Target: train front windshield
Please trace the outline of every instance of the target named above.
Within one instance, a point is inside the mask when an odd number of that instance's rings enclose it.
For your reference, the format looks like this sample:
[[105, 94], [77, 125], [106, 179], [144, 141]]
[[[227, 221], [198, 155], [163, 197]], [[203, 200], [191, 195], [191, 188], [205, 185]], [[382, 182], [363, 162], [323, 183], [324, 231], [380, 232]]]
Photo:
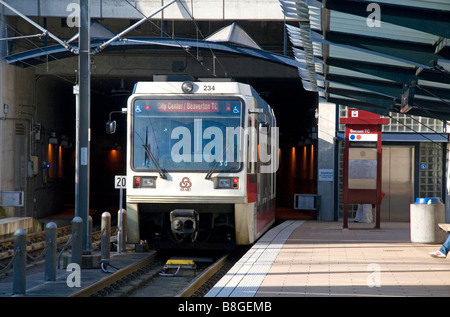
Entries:
[[133, 103], [133, 141], [131, 165], [134, 170], [148, 171], [152, 170], [206, 172], [213, 170], [217, 172], [234, 172], [240, 169], [243, 161], [242, 154], [241, 136], [243, 132], [242, 117], [244, 107], [241, 99], [217, 99], [213, 100], [197, 99], [136, 99]]

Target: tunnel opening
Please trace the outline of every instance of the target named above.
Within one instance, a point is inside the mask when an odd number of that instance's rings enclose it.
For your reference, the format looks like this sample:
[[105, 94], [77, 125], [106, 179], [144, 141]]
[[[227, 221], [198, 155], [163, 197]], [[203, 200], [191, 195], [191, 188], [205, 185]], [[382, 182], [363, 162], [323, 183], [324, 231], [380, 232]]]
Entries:
[[[316, 120], [314, 116], [317, 105], [315, 94], [304, 91], [300, 79], [276, 80], [245, 78], [240, 78], [235, 80], [249, 84], [272, 106], [276, 115], [280, 133], [279, 155], [280, 163], [277, 173], [277, 207], [292, 209], [294, 193], [316, 193], [315, 152], [315, 134]], [[91, 80], [91, 122], [89, 198], [90, 214], [93, 218], [94, 224], [98, 224], [104, 211], [110, 212], [114, 222], [117, 218], [117, 212], [119, 208], [119, 190], [114, 188], [114, 175], [126, 175], [126, 116], [122, 114], [115, 114], [117, 132], [111, 135], [106, 133], [105, 124], [111, 111], [117, 111], [126, 106], [127, 99], [131, 94], [135, 82], [142, 80], [153, 80], [149, 78], [97, 78], [93, 76]], [[54, 129], [58, 137], [62, 135], [72, 144], [58, 152], [59, 147], [55, 147], [53, 159], [62, 161], [54, 163], [56, 170], [42, 187], [52, 186], [61, 195], [52, 206], [37, 203], [36, 208], [46, 209], [36, 211], [37, 217], [51, 214], [68, 213], [74, 215], [75, 191], [75, 142], [76, 138], [75, 125], [75, 97], [72, 92], [72, 85], [66, 81], [57, 85], [63, 87], [56, 96], [47, 91], [43, 93], [42, 100], [57, 98], [51, 104], [65, 105], [50, 109], [59, 125]]]

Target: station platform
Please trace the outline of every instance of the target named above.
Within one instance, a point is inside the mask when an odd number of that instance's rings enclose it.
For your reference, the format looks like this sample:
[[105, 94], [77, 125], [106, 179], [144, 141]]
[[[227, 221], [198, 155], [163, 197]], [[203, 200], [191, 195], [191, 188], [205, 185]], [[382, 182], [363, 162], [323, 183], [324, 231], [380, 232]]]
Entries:
[[375, 297], [450, 297], [450, 259], [429, 257], [429, 252], [439, 249], [440, 245], [434, 244], [418, 244], [410, 242], [410, 223], [382, 222], [379, 229], [374, 229], [374, 223], [349, 223], [349, 229], [342, 229], [342, 222], [327, 222], [311, 220], [286, 220], [266, 233], [214, 286], [204, 297]]
[[[252, 297], [256, 298], [295, 297], [450, 297], [450, 259], [429, 257], [429, 252], [437, 250], [441, 245], [435, 244], [419, 244], [410, 242], [410, 223], [391, 222], [381, 223], [380, 229], [374, 229], [374, 224], [349, 223], [349, 229], [342, 229], [342, 223], [311, 220], [285, 220], [267, 232], [214, 286], [204, 297]], [[44, 264], [27, 269], [26, 294], [13, 294], [13, 274], [0, 279], [0, 297], [28, 297], [32, 298], [45, 297], [73, 297], [110, 274], [116, 274], [123, 268], [140, 263], [150, 256], [149, 252], [141, 253], [127, 252], [121, 253], [111, 252], [110, 264], [115, 268], [107, 267], [112, 273], [105, 273], [99, 268], [81, 270], [81, 285], [70, 287], [67, 281], [72, 272], [58, 268], [56, 281], [45, 281]]]
[[83, 297], [83, 292], [96, 283], [107, 277], [109, 277], [113, 274], [120, 276], [121, 269], [132, 266], [143, 266], [151, 256], [152, 252], [137, 253], [133, 252], [111, 252], [109, 263], [105, 268], [107, 272], [103, 271], [100, 266], [97, 268], [81, 269], [79, 272], [79, 281], [76, 277], [77, 272], [62, 267], [56, 270], [56, 281], [45, 281], [45, 263], [37, 263], [31, 267], [27, 268], [26, 275], [26, 287], [25, 294], [13, 294], [13, 288], [14, 278], [12, 273], [8, 276], [0, 278], [0, 297], [67, 297]]

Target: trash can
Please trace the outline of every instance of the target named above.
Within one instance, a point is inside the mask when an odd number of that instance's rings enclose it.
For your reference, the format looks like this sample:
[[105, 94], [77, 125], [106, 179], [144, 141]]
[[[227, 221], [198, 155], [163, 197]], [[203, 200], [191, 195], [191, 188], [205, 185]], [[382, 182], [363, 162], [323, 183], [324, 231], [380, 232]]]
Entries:
[[411, 242], [416, 243], [421, 243], [440, 244], [444, 242], [446, 238], [446, 234], [443, 230], [439, 228], [438, 223], [445, 223], [445, 206], [439, 197], [430, 197], [426, 198], [417, 198], [414, 204], [410, 204], [410, 228]]

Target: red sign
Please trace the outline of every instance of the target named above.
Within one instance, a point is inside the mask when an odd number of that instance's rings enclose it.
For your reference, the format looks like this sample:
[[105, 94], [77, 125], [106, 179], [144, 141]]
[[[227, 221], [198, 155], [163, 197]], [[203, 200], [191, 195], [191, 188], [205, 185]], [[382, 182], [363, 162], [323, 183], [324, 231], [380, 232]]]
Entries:
[[345, 125], [345, 140], [343, 170], [343, 198], [344, 208], [343, 227], [348, 228], [348, 204], [372, 204], [376, 206], [376, 223], [375, 228], [380, 228], [380, 220], [382, 161], [382, 124], [389, 124], [389, 119], [380, 117], [380, 115], [362, 110], [349, 108], [347, 118], [341, 118], [340, 123]]

